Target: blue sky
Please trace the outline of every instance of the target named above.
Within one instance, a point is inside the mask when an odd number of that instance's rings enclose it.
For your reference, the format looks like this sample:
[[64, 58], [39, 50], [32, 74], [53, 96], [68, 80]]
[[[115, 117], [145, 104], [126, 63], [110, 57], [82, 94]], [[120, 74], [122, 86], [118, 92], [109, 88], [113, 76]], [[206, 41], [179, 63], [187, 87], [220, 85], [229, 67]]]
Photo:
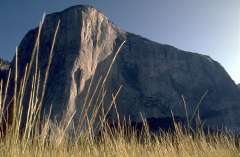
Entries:
[[94, 6], [103, 12], [111, 20], [125, 30], [131, 32], [138, 34], [160, 43], [169, 44], [181, 49], [189, 51], [196, 52], [208, 55], [222, 64], [227, 71], [235, 81], [240, 84], [240, 0], [120, 0], [35, 0], [1, 0], [0, 5], [0, 56], [9, 60], [13, 57], [15, 48], [20, 42], [28, 30], [35, 27], [39, 22], [42, 16], [43, 12], [50, 13], [62, 10], [70, 6], [80, 4], [89, 4]]

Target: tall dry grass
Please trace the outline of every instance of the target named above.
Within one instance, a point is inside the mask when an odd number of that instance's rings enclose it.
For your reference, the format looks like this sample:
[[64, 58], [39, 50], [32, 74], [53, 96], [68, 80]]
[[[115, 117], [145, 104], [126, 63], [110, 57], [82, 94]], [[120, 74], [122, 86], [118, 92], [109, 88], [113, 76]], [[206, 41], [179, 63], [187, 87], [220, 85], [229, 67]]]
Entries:
[[[122, 87], [113, 96], [113, 100], [103, 112], [102, 109], [104, 103], [103, 99], [106, 93], [105, 88], [105, 84], [113, 64], [124, 42], [120, 47], [116, 53], [106, 75], [101, 77], [95, 87], [93, 87], [92, 86], [93, 76], [79, 117], [81, 117], [75, 128], [74, 133], [69, 134], [68, 130], [76, 113], [73, 113], [65, 119], [63, 123], [53, 124], [50, 118], [51, 112], [46, 115], [43, 119], [40, 119], [43, 100], [45, 93], [48, 76], [51, 67], [51, 63], [55, 45], [55, 42], [60, 25], [60, 20], [56, 28], [51, 49], [49, 55], [49, 60], [45, 74], [43, 84], [40, 84], [40, 72], [38, 66], [38, 56], [39, 44], [44, 18], [40, 23], [35, 45], [33, 49], [32, 55], [30, 63], [26, 65], [25, 72], [23, 78], [19, 78], [18, 73], [18, 50], [16, 50], [15, 65], [15, 70], [9, 70], [9, 74], [6, 81], [1, 80], [0, 85], [0, 124], [7, 124], [0, 130], [4, 130], [0, 140], [0, 157], [9, 157], [16, 156], [21, 157], [43, 156], [41, 157], [51, 156], [66, 157], [70, 156], [95, 157], [95, 156], [136, 157], [142, 156], [143, 157], [195, 157], [233, 157], [240, 156], [239, 148], [236, 144], [236, 139], [229, 134], [222, 134], [206, 135], [203, 131], [199, 130], [194, 134], [186, 132], [181, 126], [175, 125], [176, 132], [174, 134], [166, 132], [162, 133], [158, 136], [151, 135], [148, 128], [147, 123], [144, 123], [145, 128], [140, 137], [137, 131], [119, 123], [117, 128], [111, 129], [106, 122], [106, 116], [112, 107], [116, 107], [115, 100]], [[26, 92], [30, 92], [26, 121], [23, 121], [23, 100]], [[14, 93], [9, 104], [7, 103], [8, 92], [11, 76], [14, 76]], [[11, 122], [5, 117], [9, 105], [13, 108], [10, 114]], [[101, 130], [101, 136], [96, 137], [96, 128]], [[31, 78], [31, 88], [27, 89], [27, 84]], [[34, 75], [30, 78], [30, 71], [35, 70]], [[94, 88], [92, 94], [88, 93]], [[93, 101], [93, 97], [98, 100]], [[89, 109], [93, 106], [93, 109]]]

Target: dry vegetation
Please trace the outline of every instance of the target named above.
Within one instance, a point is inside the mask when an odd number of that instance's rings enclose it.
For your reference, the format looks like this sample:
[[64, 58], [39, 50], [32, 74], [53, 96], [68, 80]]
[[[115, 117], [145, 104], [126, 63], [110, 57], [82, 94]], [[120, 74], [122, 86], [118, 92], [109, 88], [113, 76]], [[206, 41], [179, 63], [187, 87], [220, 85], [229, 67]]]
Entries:
[[[8, 78], [5, 82], [1, 81], [0, 92], [0, 124], [4, 124], [6, 120], [4, 111], [6, 110], [6, 101], [11, 75], [14, 76], [14, 92], [12, 100], [12, 105], [13, 109], [11, 115], [12, 122], [6, 125], [4, 134], [1, 135], [0, 144], [0, 156], [4, 157], [8, 157], [16, 156], [20, 157], [41, 156], [55, 156], [62, 157], [75, 156], [92, 157], [96, 156], [135, 157], [155, 157], [157, 156], [172, 157], [231, 157], [240, 156], [239, 149], [236, 144], [236, 140], [230, 134], [224, 134], [206, 135], [200, 130], [194, 134], [183, 132], [180, 126], [176, 126], [176, 132], [173, 134], [166, 132], [158, 136], [152, 136], [148, 131], [147, 124], [140, 138], [133, 129], [128, 129], [123, 126], [113, 132], [105, 122], [104, 114], [99, 125], [103, 130], [100, 137], [95, 138], [94, 133], [93, 124], [103, 103], [101, 97], [94, 105], [92, 117], [88, 117], [89, 106], [91, 105], [91, 97], [87, 96], [85, 101], [83, 110], [80, 117], [82, 117], [74, 134], [69, 135], [67, 131], [74, 115], [71, 116], [66, 123], [61, 123], [53, 129], [49, 115], [46, 115], [45, 120], [40, 122], [39, 116], [41, 111], [42, 102], [49, 70], [51, 66], [52, 55], [59, 26], [59, 21], [54, 37], [48, 65], [46, 71], [46, 75], [42, 85], [38, 83], [39, 81], [39, 70], [36, 63], [38, 54], [39, 39], [43, 22], [40, 22], [39, 31], [31, 61], [26, 67], [25, 74], [20, 84], [17, 83], [18, 77], [18, 60], [16, 56], [16, 66], [14, 72], [10, 70]], [[26, 85], [29, 80], [30, 70], [35, 68], [35, 74], [31, 79], [32, 84], [28, 106], [27, 119], [22, 129], [23, 98], [26, 91]], [[99, 80], [96, 90], [97, 97], [104, 96], [104, 85], [118, 52], [117, 52], [109, 69], [106, 76]], [[85, 123], [85, 131], [81, 131]], [[114, 101], [109, 106], [115, 105]], [[42, 89], [40, 95], [38, 89]], [[118, 93], [112, 98], [114, 100]]]

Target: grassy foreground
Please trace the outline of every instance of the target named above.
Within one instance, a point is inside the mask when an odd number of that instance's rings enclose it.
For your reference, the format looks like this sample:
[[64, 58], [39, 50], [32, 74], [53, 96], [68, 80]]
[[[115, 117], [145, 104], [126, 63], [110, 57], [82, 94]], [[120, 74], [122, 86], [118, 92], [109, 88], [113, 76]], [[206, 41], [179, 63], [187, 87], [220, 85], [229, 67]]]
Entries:
[[57, 138], [52, 140], [47, 144], [43, 144], [41, 140], [37, 138], [32, 142], [11, 142], [17, 140], [7, 136], [5, 140], [0, 142], [0, 156], [7, 157], [17, 156], [28, 157], [39, 156], [43, 157], [47, 156], [66, 157], [70, 156], [93, 157], [101, 156], [112, 157], [112, 156], [117, 157], [176, 157], [235, 157], [240, 156], [239, 148], [238, 150], [233, 142], [224, 136], [214, 137], [208, 137], [211, 139], [208, 139], [203, 136], [193, 139], [191, 136], [178, 134], [174, 136], [166, 134], [153, 140], [148, 141], [146, 136], [146, 141], [140, 143], [138, 139], [133, 136], [128, 140], [124, 137], [120, 136], [112, 138], [106, 136], [102, 141], [95, 142], [90, 140], [82, 141], [78, 143], [64, 141], [59, 144], [56, 144]]
[[[97, 90], [91, 98], [87, 95], [83, 110], [80, 115], [81, 119], [73, 134], [69, 135], [68, 129], [72, 120], [74, 112], [65, 123], [53, 124], [50, 119], [49, 113], [44, 120], [40, 120], [41, 108], [46, 86], [47, 79], [51, 64], [55, 42], [60, 23], [59, 22], [54, 35], [52, 47], [50, 52], [48, 65], [45, 74], [45, 78], [42, 85], [38, 84], [40, 72], [38, 68], [38, 57], [39, 41], [43, 20], [39, 26], [39, 31], [34, 49], [32, 54], [32, 58], [30, 62], [26, 67], [25, 73], [23, 78], [18, 78], [18, 53], [16, 53], [16, 62], [14, 71], [9, 71], [8, 79], [0, 82], [0, 126], [1, 130], [0, 145], [0, 157], [44, 157], [48, 156], [65, 157], [75, 156], [84, 157], [95, 157], [99, 156], [110, 157], [196, 157], [235, 157], [240, 156], [240, 150], [235, 143], [237, 142], [231, 135], [227, 134], [206, 135], [200, 130], [193, 134], [183, 133], [181, 126], [176, 126], [176, 130], [175, 134], [165, 132], [158, 136], [152, 136], [148, 131], [147, 125], [140, 139], [136, 131], [122, 127], [117, 130], [111, 130], [105, 122], [106, 111], [102, 116], [100, 125], [103, 131], [100, 137], [95, 138], [93, 128], [94, 123], [103, 103], [101, 98], [92, 105], [92, 97], [98, 97], [104, 95], [104, 85], [113, 63], [118, 53], [114, 57], [107, 73], [99, 82], [102, 86], [93, 87]], [[27, 119], [22, 121], [24, 104], [23, 100], [26, 90], [30, 91], [30, 95], [28, 103]], [[11, 101], [7, 102], [8, 93], [8, 89], [10, 85], [14, 86], [14, 92]], [[113, 103], [109, 104], [110, 108], [115, 105], [114, 101], [118, 93], [113, 96]], [[93, 114], [89, 117], [89, 109], [91, 105], [95, 106], [91, 111]], [[30, 90], [26, 87], [29, 82], [31, 82]], [[30, 71], [34, 71], [34, 76], [30, 77]], [[84, 132], [81, 131], [84, 125], [87, 126]], [[11, 77], [14, 83], [11, 85]], [[7, 110], [10, 105], [11, 111]], [[8, 114], [6, 118], [6, 110]], [[25, 127], [20, 127], [24, 124]]]

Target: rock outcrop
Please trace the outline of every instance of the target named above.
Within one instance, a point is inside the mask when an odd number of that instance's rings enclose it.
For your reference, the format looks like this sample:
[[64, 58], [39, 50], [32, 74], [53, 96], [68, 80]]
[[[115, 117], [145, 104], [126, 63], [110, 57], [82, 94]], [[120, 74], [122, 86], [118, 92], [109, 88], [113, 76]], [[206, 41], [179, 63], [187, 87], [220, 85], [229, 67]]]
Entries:
[[7, 74], [10, 64], [9, 62], [4, 60], [5, 59], [0, 58], [0, 80], [2, 80], [3, 79], [4, 81]]
[[8, 70], [9, 66], [9, 62], [4, 60], [5, 59], [0, 58], [0, 70]]
[[[122, 85], [122, 89], [116, 101], [118, 112], [121, 118], [126, 117], [130, 117], [132, 121], [138, 122], [142, 120], [141, 116], [155, 119], [172, 117], [171, 111], [178, 117], [185, 118], [185, 113], [182, 96], [185, 98], [189, 114], [191, 115], [200, 101], [199, 112], [200, 116], [206, 125], [213, 127], [227, 127], [235, 131], [240, 128], [240, 121], [238, 117], [240, 113], [240, 101], [238, 88], [224, 69], [219, 63], [207, 56], [195, 53], [187, 52], [165, 44], [160, 44], [137, 35], [122, 30], [115, 25], [104, 15], [93, 7], [80, 5], [69, 8], [61, 12], [54, 13], [46, 16], [41, 33], [39, 53], [38, 61], [41, 74], [41, 82], [43, 82], [47, 65], [53, 37], [59, 19], [61, 21], [58, 34], [56, 40], [51, 67], [49, 73], [43, 104], [44, 110], [48, 112], [52, 104], [52, 118], [62, 119], [67, 112], [72, 113], [76, 110], [76, 120], [83, 104], [91, 79], [94, 74], [93, 87], [96, 86], [98, 80], [107, 73], [107, 70], [118, 48], [125, 39], [126, 42], [120, 51], [110, 73], [106, 83], [106, 96], [104, 100], [106, 107], [112, 99], [112, 93], [116, 93], [117, 89]], [[38, 29], [36, 28], [28, 32], [22, 41], [19, 47], [19, 75], [23, 76], [25, 65], [29, 63], [36, 38]], [[108, 116], [109, 119], [116, 120], [116, 114], [114, 110], [111, 110]], [[14, 69], [14, 60], [11, 65]], [[90, 93], [95, 90], [91, 89]]]

